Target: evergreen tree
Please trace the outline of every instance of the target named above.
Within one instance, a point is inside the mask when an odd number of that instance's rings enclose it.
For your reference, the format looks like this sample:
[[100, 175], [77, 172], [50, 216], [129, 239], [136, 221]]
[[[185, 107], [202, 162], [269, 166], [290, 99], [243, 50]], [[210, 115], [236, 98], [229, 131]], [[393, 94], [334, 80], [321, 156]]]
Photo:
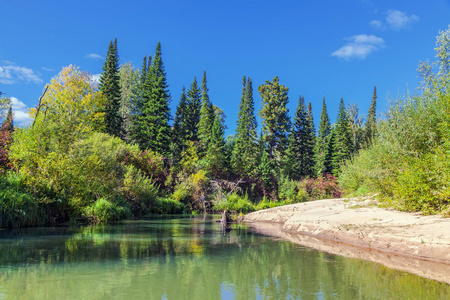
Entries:
[[176, 163], [181, 158], [181, 154], [185, 149], [186, 143], [189, 137], [189, 133], [187, 123], [187, 110], [188, 102], [186, 94], [185, 87], [183, 86], [181, 95], [180, 100], [175, 113], [173, 129], [172, 134], [172, 139], [171, 146], [173, 158]]
[[207, 156], [210, 173], [214, 176], [218, 176], [222, 174], [225, 168], [226, 163], [225, 160], [225, 142], [223, 137], [224, 133], [223, 128], [218, 118], [216, 117], [213, 124], [211, 138], [208, 149]]
[[5, 120], [3, 122], [1, 127], [0, 128], [9, 132], [12, 134], [14, 130], [13, 117], [12, 109], [12, 105], [10, 105], [10, 106], [7, 113]]
[[366, 145], [371, 145], [372, 141], [376, 134], [376, 101], [377, 97], [376, 90], [376, 86], [374, 86], [374, 90], [372, 99], [371, 104], [368, 111], [367, 120], [365, 124], [365, 128], [364, 133], [365, 137], [364, 137]]
[[313, 177], [315, 174], [315, 170], [314, 170], [316, 162], [315, 157], [315, 150], [316, 140], [314, 120], [313, 118], [311, 102], [308, 102], [307, 120], [306, 125], [305, 151], [304, 160], [304, 175]]
[[293, 127], [289, 139], [289, 144], [284, 167], [286, 169], [285, 174], [286, 175], [293, 179], [300, 179], [314, 174], [314, 146], [315, 141], [314, 128], [310, 102], [308, 110], [305, 104], [304, 97], [300, 96], [298, 106], [295, 114]]
[[259, 114], [262, 120], [264, 141], [267, 142], [269, 159], [272, 160], [279, 161], [283, 156], [287, 146], [288, 135], [290, 127], [290, 122], [287, 105], [288, 101], [288, 88], [283, 85], [280, 85], [277, 75], [272, 82], [268, 81], [258, 87], [259, 92], [262, 100], [262, 106]]
[[357, 153], [362, 146], [364, 142], [363, 118], [363, 116], [359, 115], [359, 109], [357, 105], [358, 104], [348, 104], [346, 112], [347, 112], [348, 119], [351, 132], [352, 136], [353, 148], [353, 153]]
[[208, 146], [211, 139], [212, 127], [215, 119], [213, 106], [209, 98], [208, 93], [207, 83], [206, 76], [206, 71], [204, 71], [202, 81], [201, 91], [202, 89], [200, 116], [198, 126], [198, 135], [200, 143], [200, 150], [207, 150]]
[[315, 152], [316, 156], [316, 175], [322, 175], [331, 173], [332, 167], [331, 161], [332, 153], [331, 141], [330, 137], [331, 131], [331, 127], [324, 96], [323, 100], [323, 104], [321, 114]]
[[341, 97], [337, 119], [335, 126], [335, 132], [332, 158], [333, 172], [334, 175], [338, 174], [340, 167], [345, 161], [345, 160], [350, 158], [353, 152], [353, 144], [351, 130], [346, 110], [344, 104], [343, 100]]
[[140, 118], [140, 127], [142, 134], [142, 139], [140, 145], [143, 149], [149, 149], [164, 155], [168, 154], [170, 143], [170, 128], [169, 124], [170, 116], [170, 110], [169, 106], [170, 96], [166, 79], [165, 71], [161, 55], [161, 44], [158, 42], [151, 67], [147, 70], [147, 74], [144, 85], [143, 103], [142, 112]]
[[100, 77], [100, 82], [99, 87], [103, 94], [106, 98], [105, 117], [106, 132], [111, 135], [122, 137], [122, 123], [123, 121], [120, 113], [121, 93], [119, 81], [119, 69], [118, 62], [119, 60], [117, 46], [117, 38], [114, 42], [110, 42], [105, 62], [103, 66], [103, 71]]
[[243, 85], [236, 130], [234, 150], [231, 157], [231, 163], [234, 172], [240, 176], [245, 176], [249, 177], [255, 174], [257, 163], [257, 132], [256, 134], [257, 122], [254, 113], [254, 106], [253, 95], [252, 80], [244, 76], [242, 81]]
[[297, 161], [297, 154], [296, 147], [297, 145], [295, 137], [295, 130], [293, 125], [288, 136], [288, 146], [285, 152], [283, 159], [283, 175], [287, 178], [294, 179], [298, 179], [299, 177], [298, 173], [299, 173]]
[[188, 138], [190, 141], [197, 142], [199, 141], [198, 132], [198, 124], [200, 119], [201, 101], [201, 91], [199, 87], [195, 76], [194, 79], [187, 93], [188, 104], [187, 107], [187, 115], [186, 113], [187, 119], [186, 124], [189, 134]]
[[271, 161], [270, 162], [269, 156], [267, 151], [262, 151], [262, 154], [259, 166], [258, 167], [258, 176], [261, 180], [263, 185], [264, 191], [264, 195], [266, 196], [271, 189], [272, 191], [274, 184], [274, 173]]

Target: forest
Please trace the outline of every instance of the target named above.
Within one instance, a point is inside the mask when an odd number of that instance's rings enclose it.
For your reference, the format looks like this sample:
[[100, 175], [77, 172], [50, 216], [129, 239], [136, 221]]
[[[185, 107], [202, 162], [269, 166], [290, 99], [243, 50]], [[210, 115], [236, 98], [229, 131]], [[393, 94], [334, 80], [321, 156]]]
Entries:
[[[129, 63], [119, 64], [118, 40], [110, 41], [99, 82], [94, 81], [91, 75], [72, 65], [66, 67], [45, 86], [38, 105], [29, 112], [33, 123], [23, 128], [15, 127], [10, 100], [4, 96], [0, 103], [1, 120], [0, 141], [0, 227], [18, 227], [57, 224], [68, 222], [108, 222], [154, 214], [191, 213], [212, 213], [227, 210], [240, 213], [304, 201], [341, 197], [342, 193], [349, 195], [377, 195], [382, 202], [401, 210], [449, 213], [449, 135], [450, 27], [436, 38], [436, 63], [420, 63], [419, 72], [422, 77], [419, 93], [395, 100], [383, 118], [377, 118], [376, 109], [377, 94], [374, 86], [370, 109], [365, 118], [359, 114], [357, 105], [345, 104], [341, 97], [336, 121], [331, 123], [324, 97], [318, 127], [314, 123], [311, 103], [307, 103], [301, 94], [292, 119], [287, 108], [289, 88], [281, 84], [277, 76], [257, 87], [262, 107], [256, 115], [252, 77], [243, 76], [235, 135], [224, 137], [225, 114], [209, 97], [206, 70], [200, 83], [195, 77], [187, 89], [183, 88], [173, 117], [169, 105], [172, 98], [169, 90], [159, 41], [153, 57], [144, 57], [140, 70]], [[257, 133], [258, 115], [262, 131]]]

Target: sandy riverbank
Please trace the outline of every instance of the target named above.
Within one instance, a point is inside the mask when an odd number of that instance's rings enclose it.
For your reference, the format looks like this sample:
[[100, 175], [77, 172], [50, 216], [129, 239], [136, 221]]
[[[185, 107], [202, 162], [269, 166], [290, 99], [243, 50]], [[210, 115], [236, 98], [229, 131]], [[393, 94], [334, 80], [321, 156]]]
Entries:
[[450, 283], [450, 218], [443, 218], [439, 216], [423, 216], [417, 213], [407, 213], [379, 208], [374, 201], [368, 200], [346, 199], [329, 199], [302, 203], [273, 208], [248, 214], [244, 219], [249, 226], [260, 232], [320, 250], [344, 256], [363, 259], [380, 263], [392, 268], [413, 273], [422, 276]]

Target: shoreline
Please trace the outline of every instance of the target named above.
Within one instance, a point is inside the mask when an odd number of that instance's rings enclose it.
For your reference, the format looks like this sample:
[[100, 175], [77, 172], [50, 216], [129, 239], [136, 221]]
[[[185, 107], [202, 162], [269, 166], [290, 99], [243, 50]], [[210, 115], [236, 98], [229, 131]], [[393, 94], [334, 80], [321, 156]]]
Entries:
[[257, 232], [279, 238], [322, 251], [353, 258], [363, 259], [383, 264], [390, 268], [408, 272], [418, 275], [450, 284], [450, 218], [444, 218], [437, 216], [424, 216], [417, 213], [407, 213], [378, 207], [377, 202], [370, 199], [360, 200], [353, 198], [347, 199], [336, 199], [320, 200], [277, 207], [251, 213], [243, 217], [246, 224]]

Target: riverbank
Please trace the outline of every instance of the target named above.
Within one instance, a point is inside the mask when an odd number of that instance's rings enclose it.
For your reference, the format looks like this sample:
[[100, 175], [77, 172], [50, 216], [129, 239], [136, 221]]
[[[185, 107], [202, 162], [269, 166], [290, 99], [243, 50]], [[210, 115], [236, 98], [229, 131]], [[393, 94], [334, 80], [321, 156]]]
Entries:
[[413, 273], [422, 276], [450, 283], [450, 219], [437, 216], [424, 216], [417, 213], [407, 213], [378, 207], [376, 201], [369, 199], [362, 200], [354, 199], [328, 199], [301, 203], [268, 209], [251, 213], [243, 217], [247, 224], [259, 232], [295, 242], [299, 244], [335, 254], [378, 262], [392, 268]]

